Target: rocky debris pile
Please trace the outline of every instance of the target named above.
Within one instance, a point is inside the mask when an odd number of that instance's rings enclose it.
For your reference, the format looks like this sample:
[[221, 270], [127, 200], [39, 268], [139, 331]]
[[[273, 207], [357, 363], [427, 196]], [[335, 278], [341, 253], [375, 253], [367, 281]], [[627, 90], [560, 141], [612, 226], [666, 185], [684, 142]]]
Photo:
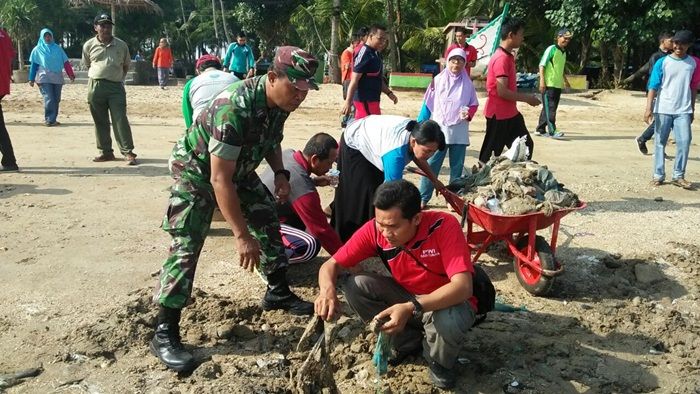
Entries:
[[548, 215], [558, 209], [575, 207], [579, 206], [580, 202], [577, 195], [560, 184], [548, 168], [533, 161], [513, 161], [503, 156], [492, 159], [480, 169], [472, 168], [471, 172], [455, 180], [448, 186], [449, 190], [461, 194], [468, 201], [474, 203], [477, 207], [485, 208], [496, 214], [509, 215], [520, 215], [540, 211]]

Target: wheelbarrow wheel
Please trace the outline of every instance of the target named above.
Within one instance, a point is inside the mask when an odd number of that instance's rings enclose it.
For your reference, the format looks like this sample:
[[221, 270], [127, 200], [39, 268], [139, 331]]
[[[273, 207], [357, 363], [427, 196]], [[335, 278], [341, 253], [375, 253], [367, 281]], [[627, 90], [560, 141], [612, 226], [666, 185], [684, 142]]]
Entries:
[[[524, 262], [517, 257], [514, 257], [514, 270], [521, 285], [529, 292], [534, 295], [539, 296], [547, 294], [553, 285], [555, 278], [551, 276], [544, 275], [540, 272]], [[536, 259], [533, 263], [546, 270], [556, 270], [556, 263], [550, 246], [544, 238], [537, 235], [535, 241]], [[527, 246], [528, 238], [526, 236], [517, 242], [517, 247], [523, 254], [527, 254]]]

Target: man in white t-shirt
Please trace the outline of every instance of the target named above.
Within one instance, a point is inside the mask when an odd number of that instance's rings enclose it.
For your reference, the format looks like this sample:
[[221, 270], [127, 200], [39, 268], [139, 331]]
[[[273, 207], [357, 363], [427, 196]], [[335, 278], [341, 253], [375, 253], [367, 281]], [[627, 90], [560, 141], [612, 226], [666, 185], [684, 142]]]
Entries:
[[665, 147], [671, 130], [673, 130], [676, 147], [676, 152], [671, 183], [686, 190], [694, 190], [693, 184], [684, 178], [691, 140], [691, 126], [694, 116], [694, 108], [697, 89], [700, 85], [700, 74], [695, 72], [698, 66], [694, 58], [687, 54], [688, 49], [694, 41], [693, 33], [687, 30], [680, 30], [672, 37], [673, 52], [657, 60], [653, 67], [648, 84], [647, 104], [644, 119], [649, 124], [653, 118], [655, 125], [655, 133], [654, 168], [652, 186], [661, 186], [665, 178], [665, 165], [664, 161]]
[[207, 54], [202, 56], [197, 60], [195, 68], [199, 75], [187, 82], [184, 88], [182, 104], [183, 115], [187, 129], [189, 128], [196, 118], [206, 107], [208, 102], [215, 96], [231, 84], [240, 80], [235, 75], [222, 71], [222, 65], [219, 57]]

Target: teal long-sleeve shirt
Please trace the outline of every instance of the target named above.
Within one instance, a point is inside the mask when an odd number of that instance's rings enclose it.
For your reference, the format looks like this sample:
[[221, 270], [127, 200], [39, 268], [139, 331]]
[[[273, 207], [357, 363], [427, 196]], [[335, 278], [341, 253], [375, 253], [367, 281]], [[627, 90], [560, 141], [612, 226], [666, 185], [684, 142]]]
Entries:
[[228, 68], [231, 71], [242, 73], [246, 73], [254, 67], [255, 62], [252, 48], [246, 44], [244, 45], [240, 45], [234, 41], [228, 48], [224, 60], [224, 67]]

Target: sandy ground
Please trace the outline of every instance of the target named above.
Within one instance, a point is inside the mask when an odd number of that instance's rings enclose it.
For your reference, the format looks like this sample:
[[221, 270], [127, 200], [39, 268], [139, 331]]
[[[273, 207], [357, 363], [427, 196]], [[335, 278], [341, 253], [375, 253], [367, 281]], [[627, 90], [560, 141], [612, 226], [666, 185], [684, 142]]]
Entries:
[[[130, 120], [141, 165], [129, 168], [122, 162], [94, 163], [89, 159], [96, 154], [92, 122], [85, 101], [86, 85], [67, 85], [64, 89], [59, 128], [44, 128], [41, 98], [37, 90], [15, 84], [2, 104], [22, 172], [0, 176], [0, 375], [42, 365], [43, 373], [8, 389], [9, 393], [32, 392], [105, 393], [128, 392], [153, 393], [288, 392], [288, 374], [301, 366], [302, 356], [293, 350], [308, 319], [261, 311], [258, 304], [265, 287], [258, 277], [239, 269], [231, 233], [222, 222], [215, 223], [201, 255], [195, 286], [196, 303], [185, 311], [182, 326], [185, 341], [202, 364], [192, 375], [178, 375], [163, 368], [147, 349], [156, 310], [149, 301], [170, 238], [159, 229], [170, 183], [166, 164], [172, 144], [184, 132], [180, 111], [181, 86], [163, 92], [155, 87], [127, 87]], [[493, 312], [464, 345], [457, 392], [511, 393], [626, 392], [692, 393], [700, 391], [700, 270], [697, 263], [700, 258], [700, 193], [671, 186], [650, 187], [652, 157], [639, 154], [632, 139], [644, 128], [641, 121], [644, 99], [641, 93], [605, 91], [596, 94], [564, 95], [559, 112], [559, 127], [567, 133], [566, 140], [536, 139], [535, 159], [554, 170], [558, 179], [588, 202], [588, 208], [563, 218], [556, 255], [566, 269], [548, 297], [532, 297], [517, 282], [508, 253], [498, 246], [480, 259], [494, 281], [500, 302], [527, 308], [527, 312]], [[424, 360], [410, 359], [378, 381], [370, 361], [375, 338], [355, 317], [341, 318], [331, 354], [339, 391], [350, 393], [382, 392], [423, 393], [432, 391]], [[283, 147], [301, 148], [308, 137], [321, 130], [339, 136], [340, 87], [327, 85], [312, 94], [288, 120]], [[296, 291], [309, 300], [316, 296], [315, 271], [328, 255], [324, 251], [314, 262], [290, 269]], [[384, 113], [416, 116], [422, 94], [399, 91], [399, 106], [384, 102]], [[484, 119], [478, 116], [472, 125], [472, 143], [466, 165], [472, 165], [483, 138]], [[686, 179], [700, 181], [700, 149], [693, 143]], [[521, 106], [531, 130], [540, 110]], [[445, 209], [444, 202], [434, 198], [436, 208]], [[323, 190], [322, 199], [329, 201], [331, 190]]]

